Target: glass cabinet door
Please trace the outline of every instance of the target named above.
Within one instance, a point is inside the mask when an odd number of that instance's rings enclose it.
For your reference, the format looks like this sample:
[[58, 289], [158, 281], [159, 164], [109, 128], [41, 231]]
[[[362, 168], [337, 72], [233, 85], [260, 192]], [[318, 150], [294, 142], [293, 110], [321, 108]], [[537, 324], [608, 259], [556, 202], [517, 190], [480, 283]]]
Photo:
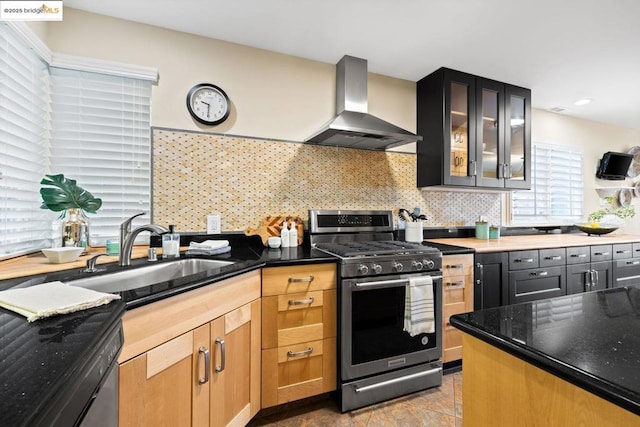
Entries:
[[530, 91], [522, 88], [507, 86], [506, 97], [506, 112], [508, 121], [507, 126], [505, 142], [505, 174], [506, 186], [510, 188], [530, 188], [531, 172], [531, 143], [530, 139], [531, 131], [531, 108]]
[[451, 137], [450, 166], [452, 176], [468, 176], [469, 146], [469, 124], [468, 86], [460, 83], [452, 82], [451, 87], [451, 126], [450, 133]]
[[477, 96], [478, 110], [477, 123], [478, 137], [477, 146], [479, 162], [479, 170], [478, 185], [489, 187], [504, 187], [504, 143], [504, 84], [486, 79], [478, 79]]

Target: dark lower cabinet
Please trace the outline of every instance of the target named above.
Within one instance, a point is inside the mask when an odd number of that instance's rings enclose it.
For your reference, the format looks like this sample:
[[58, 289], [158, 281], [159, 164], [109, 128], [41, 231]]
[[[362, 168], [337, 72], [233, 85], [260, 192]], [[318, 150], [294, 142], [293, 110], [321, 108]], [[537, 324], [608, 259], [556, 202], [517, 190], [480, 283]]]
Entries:
[[474, 285], [474, 310], [496, 307], [508, 304], [507, 286], [508, 274], [508, 252], [490, 253], [475, 254]]
[[604, 289], [612, 287], [613, 279], [613, 270], [611, 261], [598, 262], [581, 264], [567, 265], [566, 269], [567, 281], [567, 294], [573, 294]]
[[627, 258], [629, 259], [615, 260], [613, 262], [613, 278], [612, 283], [613, 287], [620, 287], [640, 284], [640, 258]]
[[565, 267], [549, 267], [545, 268], [540, 268], [516, 271], [510, 271], [508, 274], [509, 279], [508, 292], [509, 304], [512, 304], [566, 295], [566, 271]]

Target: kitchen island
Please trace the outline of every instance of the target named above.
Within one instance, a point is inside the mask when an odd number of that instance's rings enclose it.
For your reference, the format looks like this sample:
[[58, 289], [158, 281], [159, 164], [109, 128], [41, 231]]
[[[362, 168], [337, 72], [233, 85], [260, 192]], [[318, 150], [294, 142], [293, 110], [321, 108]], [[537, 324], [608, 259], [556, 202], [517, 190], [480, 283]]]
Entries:
[[524, 424], [534, 426], [640, 426], [640, 298], [640, 287], [623, 287], [495, 308], [452, 316], [451, 323], [465, 333], [463, 337], [463, 393], [465, 426], [511, 426]]

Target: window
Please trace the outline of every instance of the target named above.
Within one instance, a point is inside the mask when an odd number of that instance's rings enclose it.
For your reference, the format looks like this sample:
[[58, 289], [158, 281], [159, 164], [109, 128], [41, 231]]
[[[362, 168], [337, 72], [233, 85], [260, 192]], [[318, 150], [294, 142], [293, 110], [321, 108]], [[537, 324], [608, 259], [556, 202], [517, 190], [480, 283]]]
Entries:
[[8, 254], [24, 253], [30, 250], [47, 247], [51, 236], [51, 220], [56, 217], [49, 212], [40, 209], [41, 200], [39, 192], [39, 183], [47, 169], [48, 142], [47, 137], [48, 124], [46, 119], [49, 110], [48, 91], [48, 73], [47, 64], [35, 53], [4, 23], [0, 23], [0, 259]]
[[583, 211], [583, 154], [580, 147], [555, 145], [534, 142], [532, 149], [532, 189], [527, 191], [515, 191], [511, 193], [511, 225], [562, 223], [572, 223], [582, 219]]
[[151, 81], [145, 80], [51, 67], [52, 90], [51, 173], [55, 174], [62, 173], [77, 180], [78, 184], [103, 200], [103, 205], [96, 215], [89, 215], [91, 245], [104, 245], [107, 238], [117, 238], [119, 234], [119, 224], [127, 217], [140, 212], [150, 212], [151, 178], [150, 117]]
[[41, 209], [40, 181], [45, 174], [63, 174], [78, 181], [79, 185], [103, 199], [103, 207], [94, 215], [89, 214], [92, 245], [103, 245], [107, 238], [119, 236], [119, 223], [135, 213], [151, 211], [151, 169], [150, 124], [151, 86], [158, 77], [155, 69], [90, 59], [53, 54], [25, 27], [0, 23], [0, 259], [52, 246], [52, 239], [59, 239], [60, 235], [51, 225], [57, 214]]

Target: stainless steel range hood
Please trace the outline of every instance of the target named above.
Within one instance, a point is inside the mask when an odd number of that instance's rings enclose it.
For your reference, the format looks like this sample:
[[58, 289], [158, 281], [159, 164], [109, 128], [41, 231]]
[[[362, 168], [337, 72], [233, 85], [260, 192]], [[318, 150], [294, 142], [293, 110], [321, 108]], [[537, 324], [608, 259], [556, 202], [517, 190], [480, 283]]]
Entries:
[[382, 150], [422, 140], [422, 137], [387, 122], [372, 115], [368, 114], [367, 87], [367, 60], [345, 55], [336, 66], [336, 81], [337, 85], [336, 96], [336, 116], [321, 127], [318, 131], [308, 138], [305, 142], [312, 144], [347, 147], [374, 150]]

